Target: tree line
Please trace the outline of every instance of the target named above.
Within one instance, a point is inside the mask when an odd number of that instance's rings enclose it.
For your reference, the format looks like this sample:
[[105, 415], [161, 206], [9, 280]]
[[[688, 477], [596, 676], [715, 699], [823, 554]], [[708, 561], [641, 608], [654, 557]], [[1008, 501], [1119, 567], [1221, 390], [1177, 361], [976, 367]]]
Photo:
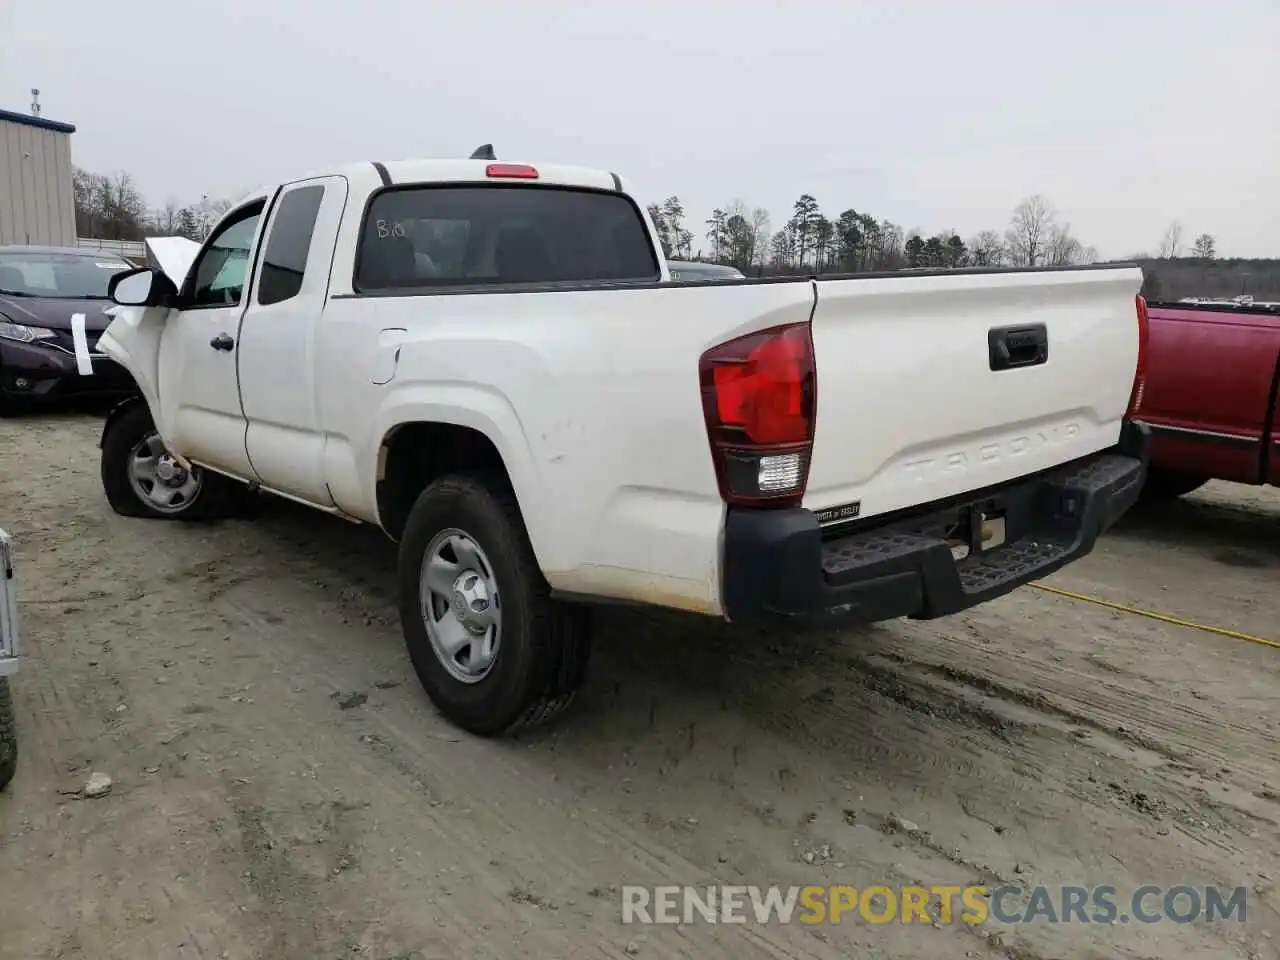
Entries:
[[230, 201], [203, 197], [199, 202], [184, 204], [171, 201], [160, 207], [150, 208], [130, 174], [100, 175], [76, 168], [73, 173], [73, 192], [77, 237], [105, 240], [139, 241], [149, 236], [184, 236], [195, 241], [202, 241], [230, 205]]
[[[976, 266], [1054, 266], [1097, 262], [1097, 250], [1080, 242], [1047, 199], [1037, 194], [1017, 204], [1004, 231], [983, 230], [965, 239], [949, 228], [928, 235], [850, 208], [832, 217], [824, 214], [814, 196], [804, 193], [793, 205], [790, 218], [775, 232], [768, 210], [735, 200], [713, 211], [697, 244], [682, 202], [676, 195], [647, 207], [666, 256], [673, 259], [702, 259], [730, 265], [752, 275], [879, 271]], [[84, 238], [139, 241], [148, 236], [183, 236], [201, 242], [229, 207], [230, 201], [205, 197], [196, 202], [150, 207], [130, 175], [123, 172], [108, 176], [75, 169], [73, 181], [77, 235]], [[1245, 292], [1259, 299], [1280, 300], [1280, 259], [1218, 259], [1214, 236], [1200, 232], [1186, 248], [1182, 223], [1174, 220], [1161, 235], [1154, 254], [1141, 252], [1127, 258], [1144, 266], [1144, 291], [1152, 300], [1199, 296], [1236, 296]]]
[[1016, 206], [1004, 231], [984, 230], [966, 239], [950, 228], [927, 235], [851, 207], [832, 217], [824, 213], [814, 195], [802, 194], [794, 203], [789, 220], [773, 232], [768, 211], [737, 200], [714, 210], [706, 222], [705, 246], [694, 247], [695, 238], [678, 195], [647, 207], [668, 259], [705, 259], [757, 274], [857, 272], [976, 266], [1059, 266], [1096, 262], [1097, 250], [1080, 242], [1047, 199], [1039, 195], [1029, 197]]
[[1189, 297], [1230, 299], [1246, 295], [1260, 301], [1280, 301], [1280, 258], [1219, 258], [1215, 237], [1205, 231], [1196, 235], [1188, 248], [1184, 241], [1184, 228], [1180, 221], [1173, 219], [1166, 228], [1155, 247], [1155, 253], [1139, 252], [1127, 258], [1140, 264], [1144, 272], [1143, 294], [1150, 301], [1174, 301]]

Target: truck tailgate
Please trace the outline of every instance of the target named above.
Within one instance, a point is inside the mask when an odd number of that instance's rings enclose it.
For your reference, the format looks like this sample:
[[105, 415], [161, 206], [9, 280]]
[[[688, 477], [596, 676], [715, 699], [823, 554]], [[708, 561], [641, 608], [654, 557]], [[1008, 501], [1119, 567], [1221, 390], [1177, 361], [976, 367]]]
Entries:
[[817, 410], [814, 443], [804, 506], [814, 511], [843, 506], [843, 515], [872, 516], [959, 495], [1041, 471], [1117, 444], [1137, 365], [1138, 339], [1135, 299], [1143, 279], [1138, 266], [998, 273], [970, 273], [818, 280], [812, 331], [817, 371]]

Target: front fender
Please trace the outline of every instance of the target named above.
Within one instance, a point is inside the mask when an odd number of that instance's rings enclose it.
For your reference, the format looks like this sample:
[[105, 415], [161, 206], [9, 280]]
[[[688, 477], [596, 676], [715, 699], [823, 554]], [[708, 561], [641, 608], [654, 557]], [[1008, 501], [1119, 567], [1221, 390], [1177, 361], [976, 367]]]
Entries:
[[168, 441], [168, 424], [163, 422], [160, 400], [159, 363], [162, 331], [173, 309], [165, 307], [144, 308], [140, 307], [116, 306], [108, 311], [113, 319], [98, 341], [98, 349], [128, 371], [146, 401], [160, 436]]
[[436, 383], [427, 385], [406, 384], [389, 391], [377, 409], [371, 440], [373, 448], [365, 451], [359, 462], [368, 465], [368, 474], [360, 479], [370, 495], [370, 502], [375, 502], [379, 451], [385, 439], [398, 427], [415, 422], [448, 424], [475, 430], [489, 439], [501, 457], [515, 492], [532, 546], [543, 569], [555, 569], [559, 553], [554, 533], [547, 525], [543, 481], [523, 425], [507, 397], [492, 387], [458, 383]]

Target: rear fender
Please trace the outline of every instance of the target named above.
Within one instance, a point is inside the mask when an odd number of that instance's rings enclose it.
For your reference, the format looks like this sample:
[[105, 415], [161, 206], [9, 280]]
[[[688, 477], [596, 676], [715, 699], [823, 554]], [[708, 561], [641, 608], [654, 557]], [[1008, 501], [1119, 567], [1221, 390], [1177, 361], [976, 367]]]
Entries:
[[[419, 422], [449, 424], [474, 430], [489, 439], [501, 457], [516, 496], [533, 549], [543, 569], [553, 569], [559, 560], [558, 540], [547, 527], [542, 499], [542, 482], [519, 419], [507, 398], [496, 390], [461, 384], [405, 385], [387, 396], [375, 416], [375, 428], [370, 436], [378, 446], [367, 451], [361, 462], [375, 466], [380, 460], [380, 451], [388, 436], [402, 424]], [[362, 478], [371, 502], [376, 503], [376, 469]]]

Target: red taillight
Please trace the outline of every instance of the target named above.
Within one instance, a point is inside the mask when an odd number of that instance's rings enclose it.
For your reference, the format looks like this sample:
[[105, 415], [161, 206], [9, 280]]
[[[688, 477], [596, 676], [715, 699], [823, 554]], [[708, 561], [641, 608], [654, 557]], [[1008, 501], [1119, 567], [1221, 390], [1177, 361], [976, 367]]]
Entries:
[[816, 409], [816, 373], [809, 324], [803, 323], [760, 331], [709, 349], [701, 357], [700, 370], [704, 415], [721, 494], [726, 503], [741, 505], [791, 506], [800, 504], [807, 480]]
[[537, 179], [539, 175], [537, 169], [532, 166], [524, 164], [500, 163], [491, 163], [486, 166], [486, 176], [492, 178]]
[[1127, 416], [1134, 417], [1139, 413], [1144, 399], [1147, 369], [1150, 332], [1150, 322], [1147, 304], [1143, 295], [1137, 295], [1135, 299], [1138, 329], [1138, 349], [1137, 362]]

